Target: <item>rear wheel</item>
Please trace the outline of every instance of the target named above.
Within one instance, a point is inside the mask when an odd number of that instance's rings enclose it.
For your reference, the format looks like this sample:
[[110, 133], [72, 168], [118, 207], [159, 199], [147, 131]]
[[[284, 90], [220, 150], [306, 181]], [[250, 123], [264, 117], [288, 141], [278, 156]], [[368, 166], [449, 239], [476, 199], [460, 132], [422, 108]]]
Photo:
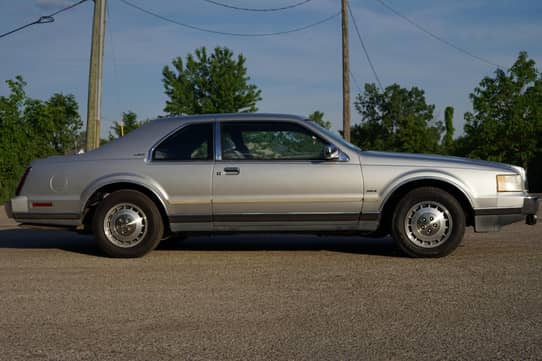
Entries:
[[392, 236], [400, 248], [408, 255], [414, 257], [443, 257], [456, 249], [463, 239], [465, 227], [465, 214], [459, 202], [450, 194], [441, 189], [430, 187], [425, 187], [412, 190], [401, 198], [393, 214], [391, 229]]
[[160, 213], [157, 207], [145, 194], [132, 190], [120, 190], [112, 193], [103, 200], [97, 207], [93, 220], [93, 232], [102, 251], [111, 257], [126, 258], [140, 257], [154, 249], [161, 239], [164, 232], [164, 228]]

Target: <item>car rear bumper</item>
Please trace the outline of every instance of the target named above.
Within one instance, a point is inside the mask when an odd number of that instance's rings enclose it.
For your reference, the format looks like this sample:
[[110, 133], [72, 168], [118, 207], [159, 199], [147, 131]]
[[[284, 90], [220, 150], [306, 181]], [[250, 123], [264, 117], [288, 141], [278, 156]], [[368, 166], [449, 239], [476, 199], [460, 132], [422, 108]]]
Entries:
[[13, 219], [13, 214], [11, 208], [11, 203], [10, 201], [6, 201], [4, 205], [4, 209], [7, 216], [9, 218]]
[[17, 221], [18, 223], [67, 227], [79, 225], [81, 217], [79, 213], [55, 212], [56, 211], [40, 212], [29, 208], [29, 202], [27, 196], [17, 196], [4, 203], [6, 213], [8, 217]]
[[523, 220], [529, 225], [535, 225], [537, 222], [537, 214], [539, 205], [538, 196], [525, 196], [523, 200], [523, 206], [520, 208], [503, 208], [481, 209], [474, 211], [474, 218], [475, 222], [474, 226], [476, 232], [488, 232], [499, 231], [503, 226]]
[[24, 213], [28, 213], [29, 211], [28, 205], [28, 201], [27, 197], [23, 196], [17, 196], [7, 201], [4, 205], [7, 216], [12, 219], [15, 219], [15, 214]]

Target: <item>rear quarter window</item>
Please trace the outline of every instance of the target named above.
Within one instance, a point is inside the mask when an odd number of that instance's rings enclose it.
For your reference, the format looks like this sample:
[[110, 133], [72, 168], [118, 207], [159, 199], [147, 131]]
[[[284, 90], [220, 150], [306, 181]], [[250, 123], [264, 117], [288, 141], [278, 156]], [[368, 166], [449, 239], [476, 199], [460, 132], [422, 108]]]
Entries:
[[213, 159], [213, 123], [205, 123], [203, 124], [192, 124], [184, 127], [160, 143], [155, 149], [153, 153], [153, 160], [158, 161], [204, 161]]

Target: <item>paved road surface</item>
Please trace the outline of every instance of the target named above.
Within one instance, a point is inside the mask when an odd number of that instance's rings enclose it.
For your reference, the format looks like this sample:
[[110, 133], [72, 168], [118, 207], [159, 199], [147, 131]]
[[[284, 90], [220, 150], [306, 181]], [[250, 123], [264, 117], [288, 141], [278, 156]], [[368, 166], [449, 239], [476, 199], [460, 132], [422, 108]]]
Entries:
[[296, 236], [196, 237], [163, 246], [145, 258], [132, 260], [107, 259], [99, 255], [91, 238], [66, 232], [11, 229], [12, 225], [0, 216], [0, 360], [397, 360], [542, 360], [542, 226], [513, 225], [496, 234], [467, 234], [463, 245], [452, 255], [444, 259], [417, 260], [401, 257], [390, 240]]

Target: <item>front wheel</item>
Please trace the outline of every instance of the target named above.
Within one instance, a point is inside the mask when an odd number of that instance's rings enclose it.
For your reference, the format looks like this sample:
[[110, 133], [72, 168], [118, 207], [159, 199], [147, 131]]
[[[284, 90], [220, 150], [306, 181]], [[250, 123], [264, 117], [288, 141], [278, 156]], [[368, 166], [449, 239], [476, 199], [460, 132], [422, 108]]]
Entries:
[[443, 190], [431, 187], [422, 187], [411, 191], [401, 198], [393, 214], [391, 229], [392, 236], [401, 250], [411, 257], [441, 257], [449, 254], [455, 250], [463, 239], [465, 228], [465, 215], [462, 207], [454, 196]]
[[93, 221], [93, 231], [100, 249], [110, 257], [127, 258], [141, 257], [155, 248], [164, 234], [164, 228], [160, 213], [154, 202], [142, 193], [132, 190], [120, 190], [110, 194], [97, 206]]

